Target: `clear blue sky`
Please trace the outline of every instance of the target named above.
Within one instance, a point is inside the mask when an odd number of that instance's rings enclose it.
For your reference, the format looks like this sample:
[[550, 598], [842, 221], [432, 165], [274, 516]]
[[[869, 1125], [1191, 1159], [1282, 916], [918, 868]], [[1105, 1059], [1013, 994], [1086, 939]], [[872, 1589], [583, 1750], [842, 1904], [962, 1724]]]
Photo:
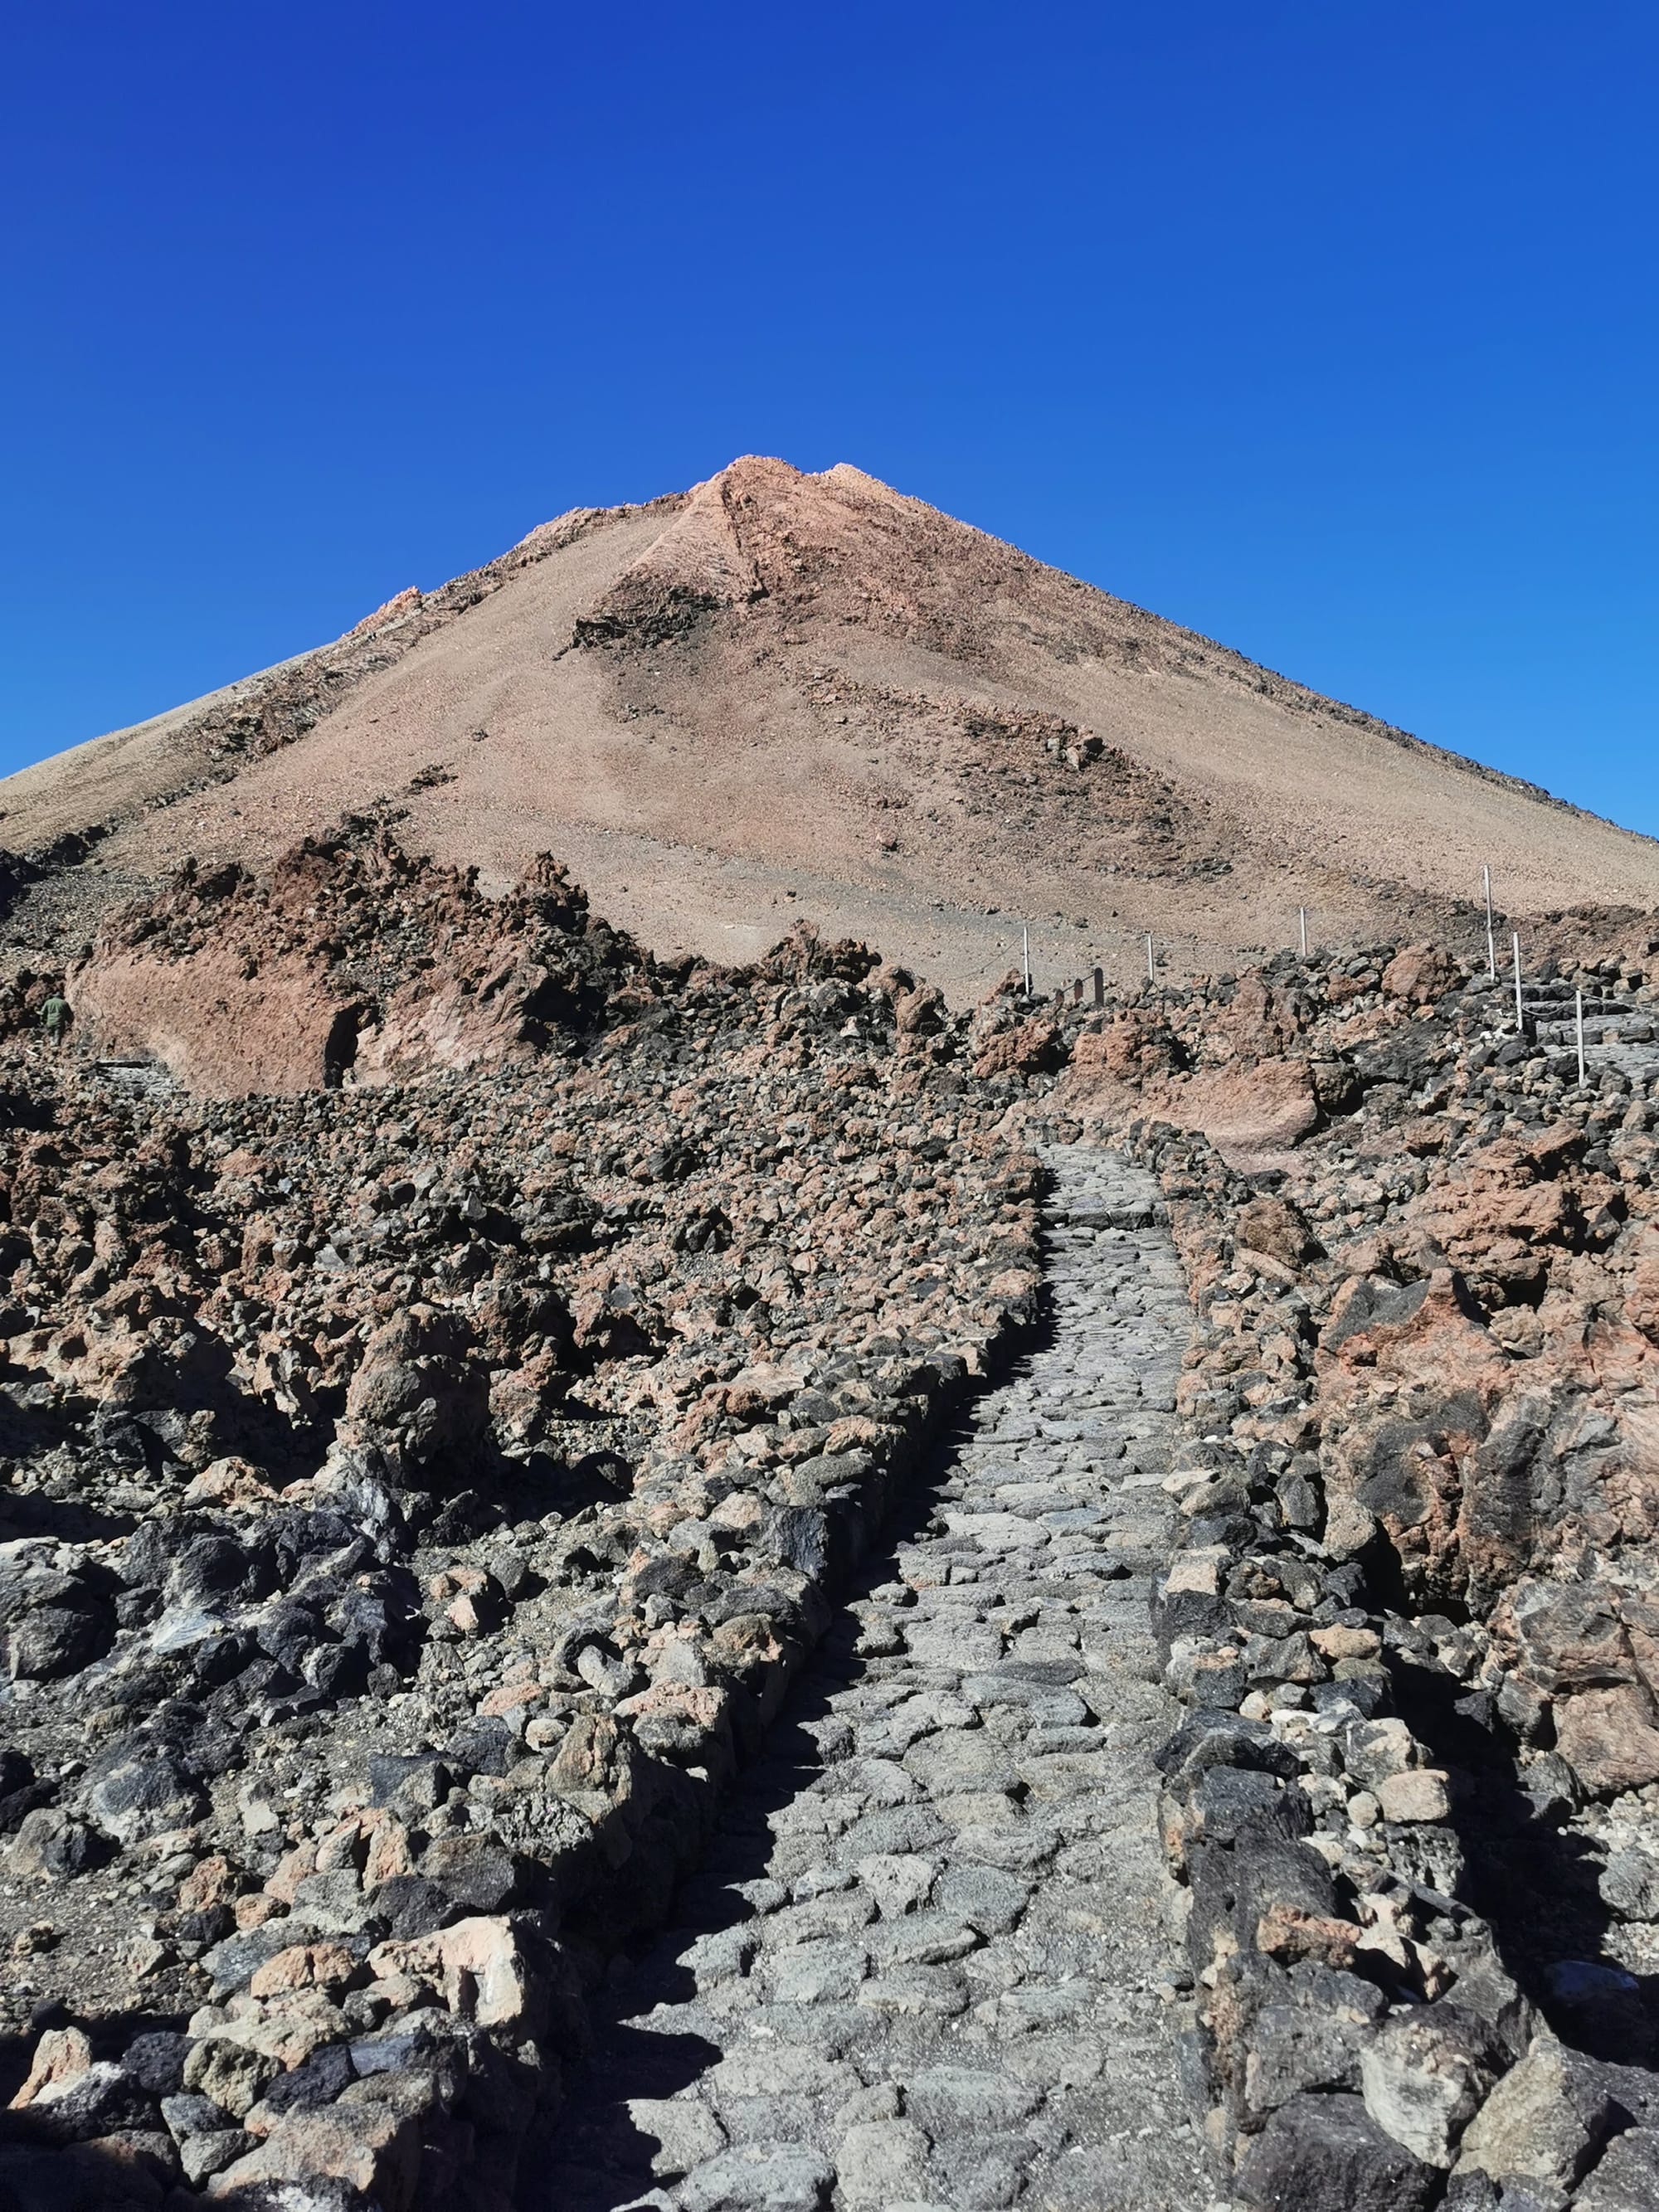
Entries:
[[332, 635], [408, 581], [428, 586], [494, 554], [551, 513], [681, 488], [750, 449], [817, 468], [842, 459], [1310, 684], [1657, 833], [1655, 282], [1659, 9], [1591, 0], [1202, 0], [1081, 4], [561, 5], [58, 0], [11, 14], [0, 83], [1, 271], [8, 332], [0, 356], [0, 769], [140, 717]]

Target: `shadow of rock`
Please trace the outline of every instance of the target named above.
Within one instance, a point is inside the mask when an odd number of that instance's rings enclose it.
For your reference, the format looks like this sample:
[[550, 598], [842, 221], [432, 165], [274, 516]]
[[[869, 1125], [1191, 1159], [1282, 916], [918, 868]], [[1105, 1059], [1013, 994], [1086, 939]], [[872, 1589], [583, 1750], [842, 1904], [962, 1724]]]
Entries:
[[1659, 2051], [1659, 1978], [1631, 1974], [1613, 1955], [1607, 1939], [1616, 1922], [1599, 1893], [1600, 1859], [1586, 1838], [1559, 1824], [1565, 1807], [1541, 1807], [1525, 1790], [1505, 1732], [1484, 1698], [1470, 1698], [1453, 1678], [1419, 1666], [1397, 1665], [1394, 1674], [1399, 1712], [1440, 1763], [1464, 1778], [1449, 1815], [1466, 1868], [1459, 1894], [1488, 1922], [1504, 1966], [1560, 2039], [1595, 2057], [1647, 2067]]

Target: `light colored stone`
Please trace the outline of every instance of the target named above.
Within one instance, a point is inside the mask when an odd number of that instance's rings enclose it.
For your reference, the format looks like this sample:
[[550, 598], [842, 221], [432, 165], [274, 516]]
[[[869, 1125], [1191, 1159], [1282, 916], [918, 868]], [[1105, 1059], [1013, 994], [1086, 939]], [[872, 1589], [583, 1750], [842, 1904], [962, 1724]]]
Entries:
[[696, 2168], [680, 2185], [677, 2199], [684, 2212], [817, 2212], [828, 2203], [835, 2168], [822, 2154], [801, 2145], [755, 2144], [730, 2148]]
[[1328, 1660], [1373, 1656], [1381, 1651], [1382, 1639], [1377, 1632], [1372, 1629], [1334, 1626], [1310, 1631], [1309, 1639], [1313, 1647]]
[[207, 2097], [238, 2119], [249, 2111], [281, 2069], [276, 2060], [240, 2042], [218, 2036], [196, 2045], [188, 2054], [183, 2073], [185, 2088]]
[[653, 2173], [659, 2179], [673, 2179], [717, 2155], [726, 2145], [726, 2131], [714, 2115], [697, 2098], [651, 2099], [629, 2098], [626, 2106], [630, 2122], [641, 2136], [655, 2140], [657, 2146], [650, 2159]]
[[49, 2101], [53, 2093], [60, 2094], [87, 2073], [93, 2063], [92, 2045], [83, 2031], [74, 2027], [46, 2031], [36, 2045], [27, 2076], [10, 2100], [10, 2109], [23, 2109], [44, 2098]]
[[1029, 2083], [1017, 2082], [991, 2069], [957, 2065], [943, 2065], [913, 2073], [907, 2086], [907, 2110], [933, 2133], [1012, 2128], [1030, 2115], [1042, 2100], [1042, 2090]]
[[1659, 1778], [1659, 1731], [1651, 1702], [1638, 1686], [1629, 1684], [1589, 1691], [1558, 1699], [1554, 1710], [1557, 1748], [1590, 1791], [1608, 1796], [1640, 1788]]
[[1574, 2212], [1651, 2212], [1659, 2203], [1659, 2131], [1638, 2126], [1615, 2137], [1574, 2198]]
[[1174, 1561], [1164, 1576], [1164, 1587], [1167, 1595], [1188, 1594], [1215, 1595], [1220, 1588], [1220, 1578], [1227, 1563], [1227, 1554], [1221, 1547], [1183, 1551]]
[[1492, 2083], [1493, 2073], [1479, 2038], [1439, 2021], [1431, 2008], [1417, 2014], [1404, 2013], [1387, 2021], [1360, 2056], [1361, 2081], [1366, 2108], [1377, 2124], [1421, 2160], [1443, 2169], [1451, 2166], [1460, 2135]]
[[852, 1996], [864, 1982], [868, 1962], [862, 1947], [827, 1939], [803, 1943], [781, 1951], [761, 1968], [777, 2002], [792, 2004], [815, 2004]]
[[1377, 1784], [1376, 1795], [1383, 1820], [1404, 1823], [1444, 1821], [1450, 1809], [1447, 1775], [1437, 1769], [1415, 1769], [1387, 1777]]
[[840, 2192], [849, 2207], [887, 2208], [923, 2197], [929, 2140], [915, 2124], [903, 2118], [857, 2124], [848, 2128], [836, 2147], [836, 2166]]
[[858, 1862], [859, 1880], [872, 1895], [881, 1915], [889, 1918], [900, 1916], [927, 1902], [939, 1870], [937, 1861], [915, 1854], [875, 1854]]
[[369, 1972], [384, 1979], [404, 1975], [416, 1981], [426, 1980], [441, 1990], [448, 2008], [483, 2027], [516, 2025], [524, 2018], [529, 2000], [528, 1969], [509, 1921], [498, 1916], [477, 1916], [425, 1937], [380, 1944], [368, 1954]]
[[1457, 2171], [1480, 2170], [1496, 2180], [1540, 2181], [1567, 2190], [1579, 2179], [1610, 2131], [1613, 2117], [1608, 2098], [1595, 2079], [1590, 2065], [1547, 2036], [1534, 2039], [1525, 2057], [1501, 2079], [1464, 2134]]
[[338, 1944], [295, 1945], [278, 1954], [255, 1970], [248, 1983], [249, 1993], [257, 1998], [265, 1998], [312, 1987], [344, 1987], [357, 1972], [357, 1963], [349, 1951]]

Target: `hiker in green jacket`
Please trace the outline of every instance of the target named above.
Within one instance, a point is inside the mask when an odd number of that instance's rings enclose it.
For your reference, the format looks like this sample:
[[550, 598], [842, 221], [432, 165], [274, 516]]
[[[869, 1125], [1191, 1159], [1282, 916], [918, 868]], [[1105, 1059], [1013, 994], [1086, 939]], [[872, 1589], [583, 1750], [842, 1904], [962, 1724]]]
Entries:
[[55, 991], [45, 1002], [41, 1009], [42, 1025], [50, 1042], [55, 1046], [60, 1046], [70, 1018], [70, 1011], [67, 1001]]

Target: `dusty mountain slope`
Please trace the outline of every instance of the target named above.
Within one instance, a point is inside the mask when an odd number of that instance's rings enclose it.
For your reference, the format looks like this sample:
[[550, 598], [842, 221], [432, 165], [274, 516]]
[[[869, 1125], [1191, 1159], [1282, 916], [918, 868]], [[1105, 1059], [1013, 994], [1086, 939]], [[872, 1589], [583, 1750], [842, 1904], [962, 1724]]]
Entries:
[[805, 476], [779, 460], [744, 458], [693, 491], [637, 507], [577, 511], [436, 594], [404, 593], [343, 641], [174, 714], [64, 754], [0, 783], [0, 837], [24, 854], [89, 830], [96, 849], [33, 892], [20, 924], [83, 935], [92, 908], [185, 858], [260, 860], [355, 811], [394, 823], [400, 842], [505, 888], [539, 848], [556, 848], [620, 921], [659, 947], [745, 957], [773, 940], [794, 913], [869, 935], [963, 995], [1006, 970], [1030, 916], [1042, 982], [1060, 981], [1094, 960], [1127, 974], [1152, 929], [1176, 967], [1214, 965], [1292, 937], [1302, 904], [1323, 939], [1468, 929], [1482, 861], [1491, 861], [1506, 910], [1524, 922], [1577, 904], [1651, 907], [1659, 900], [1659, 848], [1308, 691], [1210, 642], [1055, 571], [844, 465]]

